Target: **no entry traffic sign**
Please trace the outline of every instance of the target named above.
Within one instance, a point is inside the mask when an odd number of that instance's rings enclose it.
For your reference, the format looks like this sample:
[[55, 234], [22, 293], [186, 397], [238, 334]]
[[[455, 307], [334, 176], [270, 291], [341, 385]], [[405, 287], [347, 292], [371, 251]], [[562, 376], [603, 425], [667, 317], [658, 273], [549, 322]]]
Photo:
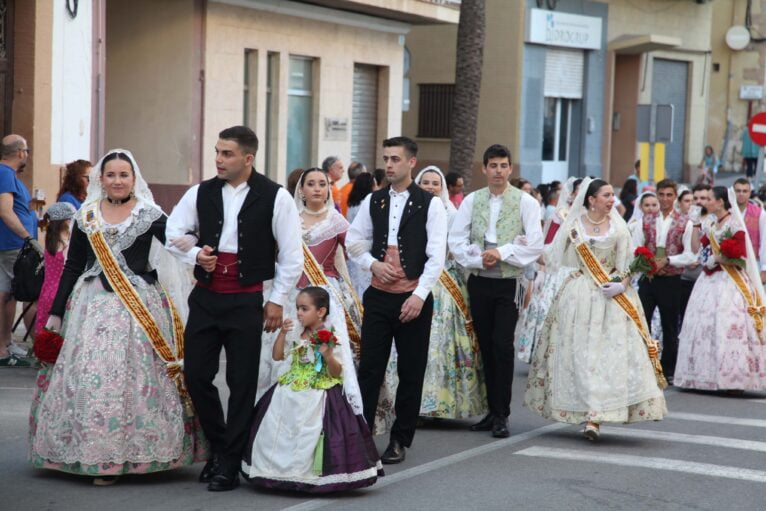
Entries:
[[766, 146], [766, 112], [761, 112], [751, 118], [748, 124], [748, 129], [751, 140], [756, 144], [760, 146]]

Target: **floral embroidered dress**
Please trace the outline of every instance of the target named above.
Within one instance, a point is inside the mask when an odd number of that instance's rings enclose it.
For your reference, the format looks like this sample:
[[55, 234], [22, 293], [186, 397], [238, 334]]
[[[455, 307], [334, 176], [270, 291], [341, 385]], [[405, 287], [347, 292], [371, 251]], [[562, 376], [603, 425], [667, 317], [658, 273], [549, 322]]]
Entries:
[[[731, 216], [722, 226], [716, 228], [714, 219], [704, 224], [700, 260], [703, 265], [703, 272], [697, 280], [691, 294], [679, 338], [678, 362], [674, 378], [674, 385], [685, 388], [708, 390], [766, 390], [766, 336], [757, 332], [753, 319], [748, 313], [748, 306], [736, 283], [712, 258], [709, 237], [714, 235], [720, 244], [725, 234], [734, 234], [733, 240], [739, 239], [743, 245], [746, 241], [735, 234], [743, 232], [744, 226]], [[737, 269], [749, 293], [753, 292], [751, 282], [746, 272]]]
[[[208, 447], [198, 422], [184, 407], [175, 384], [168, 375], [166, 366], [157, 356], [149, 339], [115, 292], [105, 289], [103, 271], [94, 256], [83, 228], [83, 219], [78, 216], [61, 284], [51, 314], [56, 313], [60, 295], [66, 302], [61, 335], [65, 340], [55, 366], [44, 365], [39, 373], [30, 416], [30, 460], [33, 466], [92, 476], [112, 476], [130, 473], [150, 473], [189, 465], [209, 458]], [[156, 273], [148, 264], [149, 247], [153, 237], [164, 243], [165, 215], [158, 209], [139, 202], [127, 219], [118, 225], [102, 224], [104, 236], [120, 266], [155, 320], [166, 339], [173, 339], [169, 304], [166, 296], [156, 282]], [[130, 268], [144, 268], [143, 272], [137, 273]]]
[[[531, 361], [524, 402], [525, 406], [545, 418], [565, 423], [600, 422], [632, 422], [663, 419], [667, 412], [664, 396], [657, 384], [645, 345], [635, 325], [613, 299], [607, 299], [582, 264], [571, 242], [566, 241], [562, 266], [575, 269], [562, 285], [553, 301]], [[575, 224], [581, 238], [588, 242], [593, 253], [610, 274], [626, 271], [631, 261], [633, 252], [630, 234], [624, 224], [616, 227], [614, 218], [607, 233], [600, 237], [583, 236], [585, 231], [578, 219]], [[624, 294], [639, 308], [640, 304], [636, 291], [629, 285]]]
[[[361, 332], [362, 315], [360, 302], [349, 281], [343, 251], [345, 236], [350, 225], [339, 212], [330, 209], [326, 218], [308, 228], [303, 230], [303, 239], [330, 284], [331, 303], [339, 303], [350, 318], [357, 332]], [[257, 400], [276, 382], [278, 377], [289, 367], [289, 361], [273, 361], [271, 357], [271, 349], [277, 336], [276, 332], [268, 334], [263, 333], [262, 342]], [[300, 290], [310, 285], [306, 270], [303, 274], [284, 306], [283, 317], [295, 317], [295, 300]], [[352, 346], [354, 353], [357, 353], [357, 346]]]
[[[362, 415], [355, 413], [344, 392], [343, 379], [329, 375], [326, 362], [317, 372], [315, 351], [306, 339], [298, 339], [293, 344], [290, 369], [278, 378], [278, 382], [269, 389], [258, 402], [255, 408], [250, 438], [242, 460], [242, 474], [256, 486], [316, 493], [323, 493], [353, 489], [372, 485], [383, 472], [381, 463], [369, 429]], [[339, 342], [349, 342], [342, 335]]]

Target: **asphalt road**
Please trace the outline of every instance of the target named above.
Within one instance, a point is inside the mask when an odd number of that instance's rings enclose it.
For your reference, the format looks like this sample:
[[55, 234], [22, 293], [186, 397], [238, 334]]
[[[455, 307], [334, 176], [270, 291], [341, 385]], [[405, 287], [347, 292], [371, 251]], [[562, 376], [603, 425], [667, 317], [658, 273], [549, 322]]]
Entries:
[[[229, 493], [211, 493], [195, 480], [202, 465], [152, 475], [123, 477], [112, 487], [93, 487], [89, 478], [33, 469], [26, 463], [28, 411], [36, 371], [28, 369], [0, 369], [0, 510], [145, 510], [312, 510], [316, 509], [363, 510], [546, 510], [643, 509], [666, 510], [766, 510], [766, 393], [749, 393], [737, 398], [714, 393], [681, 392], [674, 388], [666, 393], [671, 414], [664, 422], [605, 427], [601, 441], [593, 445], [580, 436], [579, 427], [546, 422], [521, 406], [527, 366], [519, 364], [515, 379], [510, 439], [494, 440], [486, 433], [471, 433], [466, 428], [472, 421], [437, 421], [420, 429], [403, 465], [385, 467], [387, 475], [371, 488], [323, 498], [258, 490], [246, 484]], [[377, 438], [378, 447], [384, 449], [387, 438]]]

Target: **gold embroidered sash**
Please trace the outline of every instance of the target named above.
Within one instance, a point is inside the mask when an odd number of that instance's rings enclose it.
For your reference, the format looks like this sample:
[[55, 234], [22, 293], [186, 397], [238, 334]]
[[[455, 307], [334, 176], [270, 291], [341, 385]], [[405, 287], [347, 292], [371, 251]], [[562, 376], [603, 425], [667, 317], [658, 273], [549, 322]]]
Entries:
[[[665, 389], [668, 385], [663, 373], [662, 367], [659, 360], [657, 342], [652, 339], [639, 314], [637, 309], [623, 292], [613, 297], [614, 300], [636, 326], [646, 346], [650, 361], [654, 370], [657, 383], [661, 389]], [[586, 243], [580, 241], [577, 229], [573, 228], [570, 232], [570, 238], [580, 259], [597, 285], [602, 286], [610, 281], [609, 275], [595, 256]]]
[[[341, 306], [344, 306], [344, 313], [349, 337], [356, 355], [360, 356], [361, 338], [361, 334], [353, 320], [349, 312], [344, 305], [344, 301], [335, 288], [329, 281], [327, 277], [324, 273], [319, 263], [307, 245], [303, 242], [304, 266], [304, 272], [312, 286], [324, 286], [330, 289], [335, 296]], [[364, 313], [362, 307], [352, 288], [351, 291], [359, 307], [360, 313]]]
[[466, 331], [471, 339], [474, 353], [478, 353], [479, 349], [478, 342], [474, 328], [469, 308], [464, 296], [454, 278], [445, 270], [440, 273], [439, 281], [448, 292], [460, 311], [464, 319]]
[[120, 267], [109, 245], [104, 237], [100, 227], [99, 203], [95, 203], [85, 214], [88, 239], [110, 285], [132, 317], [140, 326], [150, 341], [155, 352], [164, 363], [169, 377], [176, 384], [182, 404], [186, 409], [188, 414], [193, 414], [192, 404], [185, 383], [183, 372], [184, 342], [184, 326], [179, 314], [170, 296], [163, 290], [171, 312], [175, 350], [169, 346], [158, 325], [136, 290]]
[[[719, 263], [721, 267], [729, 276], [733, 281], [747, 304], [747, 312], [752, 317], [756, 330], [760, 333], [764, 327], [764, 322], [763, 318], [766, 313], [766, 307], [763, 305], [760, 294], [756, 291], [752, 293], [748, 287], [741, 269], [734, 265]], [[720, 255], [720, 245], [712, 233], [708, 236], [714, 255]]]

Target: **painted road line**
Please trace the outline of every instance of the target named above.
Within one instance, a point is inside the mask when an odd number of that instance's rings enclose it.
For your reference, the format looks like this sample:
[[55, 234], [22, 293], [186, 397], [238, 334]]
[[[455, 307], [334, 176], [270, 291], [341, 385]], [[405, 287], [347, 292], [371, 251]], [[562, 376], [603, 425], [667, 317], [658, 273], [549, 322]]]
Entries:
[[[485, 454], [495, 452], [500, 449], [532, 439], [548, 433], [573, 426], [569, 424], [554, 423], [523, 433], [515, 435], [503, 440], [495, 441], [417, 466], [383, 477], [375, 485], [358, 491], [373, 491], [398, 482], [403, 481], [440, 469], [451, 466], [456, 463]], [[317, 499], [285, 508], [281, 511], [312, 511], [336, 503], [342, 503], [343, 500], [325, 498]]]
[[766, 483], [766, 471], [755, 470], [732, 466], [719, 465], [666, 458], [604, 453], [593, 454], [589, 451], [541, 447], [533, 446], [513, 454], [524, 456], [606, 464], [623, 466], [635, 468], [643, 468], [693, 474], [706, 476], [755, 482]]
[[720, 424], [726, 426], [736, 425], [737, 426], [742, 426], [766, 428], [766, 420], [758, 419], [753, 419], [710, 415], [678, 412], [668, 414], [669, 419], [703, 422]]
[[703, 435], [697, 435], [660, 431], [655, 431], [639, 429], [631, 429], [612, 427], [605, 427], [601, 426], [601, 433], [611, 436], [625, 437], [664, 441], [676, 442], [726, 448], [747, 450], [761, 452], [766, 452], [766, 442], [746, 440], [722, 437]]

